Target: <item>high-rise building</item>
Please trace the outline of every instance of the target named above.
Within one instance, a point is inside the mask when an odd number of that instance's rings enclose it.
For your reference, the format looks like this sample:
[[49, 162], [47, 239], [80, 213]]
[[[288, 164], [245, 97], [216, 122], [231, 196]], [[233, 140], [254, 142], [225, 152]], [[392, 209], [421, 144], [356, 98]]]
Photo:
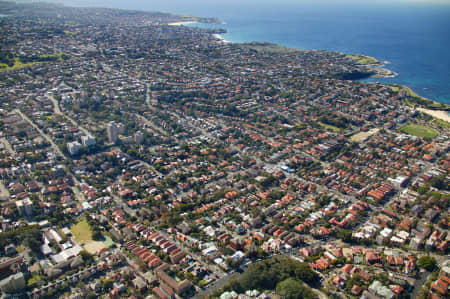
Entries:
[[118, 129], [118, 133], [123, 135], [125, 132], [125, 126], [121, 123], [117, 123], [116, 125]]
[[82, 148], [81, 144], [79, 142], [75, 141], [73, 142], [71, 142], [67, 143], [67, 149], [70, 154], [72, 156], [77, 154]]
[[[0, 288], [3, 293], [3, 295], [6, 295], [6, 293], [15, 293], [24, 290], [26, 286], [26, 282], [24, 276], [22, 272], [19, 272], [19, 273], [11, 275], [8, 277], [0, 281]], [[4, 296], [7, 297], [9, 296]]]
[[107, 128], [107, 133], [108, 141], [111, 143], [116, 143], [118, 138], [118, 134], [119, 130], [118, 127], [114, 121], [112, 121], [108, 123]]
[[23, 199], [25, 200], [19, 200], [15, 202], [16, 206], [18, 211], [21, 216], [32, 216], [33, 214], [33, 205], [32, 201], [28, 198]]
[[85, 136], [82, 136], [81, 139], [82, 143], [84, 147], [88, 147], [92, 146], [96, 144], [96, 141], [94, 137], [89, 135]]
[[138, 132], [135, 132], [134, 136], [134, 140], [136, 144], [142, 144], [144, 139], [144, 134], [140, 131], [136, 131]]

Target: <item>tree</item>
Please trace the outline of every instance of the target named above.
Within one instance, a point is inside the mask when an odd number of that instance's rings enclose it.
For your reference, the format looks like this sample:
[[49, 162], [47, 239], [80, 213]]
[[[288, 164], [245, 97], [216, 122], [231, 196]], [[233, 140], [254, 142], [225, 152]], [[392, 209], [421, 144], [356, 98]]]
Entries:
[[316, 298], [316, 297], [312, 291], [304, 286], [304, 284], [300, 281], [296, 280], [292, 278], [289, 278], [277, 284], [276, 289], [277, 294], [281, 295], [283, 297], [281, 298], [292, 299], [303, 299]]
[[102, 287], [104, 290], [108, 290], [112, 288], [114, 283], [114, 279], [110, 279], [112, 278], [108, 279], [107, 279], [102, 282]]
[[433, 257], [429, 256], [423, 256], [418, 260], [417, 265], [418, 265], [423, 268], [430, 272], [434, 271], [437, 267], [437, 263], [435, 259]]
[[86, 299], [94, 299], [98, 297], [95, 293], [91, 292], [86, 295]]
[[[286, 279], [291, 278], [299, 281], [303, 281], [311, 285], [316, 285], [319, 280], [318, 274], [311, 270], [308, 264], [299, 262], [288, 257], [277, 256], [251, 265], [239, 278], [238, 281], [239, 288], [246, 290], [258, 289], [263, 290], [271, 290], [275, 289], [278, 283]], [[233, 290], [238, 291], [237, 289], [232, 288]]]
[[88, 264], [92, 263], [94, 260], [93, 256], [85, 250], [84, 250], [80, 252], [80, 255], [85, 263]]
[[352, 238], [352, 232], [348, 230], [342, 229], [337, 233], [337, 237], [341, 239], [343, 241], [349, 243], [351, 243], [353, 239]]

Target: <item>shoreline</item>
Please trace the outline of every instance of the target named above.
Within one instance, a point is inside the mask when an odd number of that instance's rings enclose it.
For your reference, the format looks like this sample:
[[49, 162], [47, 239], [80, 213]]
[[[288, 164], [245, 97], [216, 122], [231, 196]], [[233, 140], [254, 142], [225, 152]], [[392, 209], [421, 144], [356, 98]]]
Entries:
[[233, 43], [229, 41], [223, 38], [224, 37], [220, 34], [213, 34], [211, 35], [220, 41], [220, 42], [227, 43]]
[[[367, 67], [371, 71], [375, 73], [368, 78], [395, 78], [400, 74], [384, 67], [392, 63], [389, 61], [381, 61], [374, 57], [362, 54], [351, 54], [347, 53], [335, 52], [346, 56], [355, 61], [359, 65]], [[422, 107], [423, 112], [450, 123], [450, 118], [446, 110], [435, 110], [429, 109]], [[442, 105], [448, 106], [448, 104], [435, 101], [421, 96], [417, 94], [409, 87], [405, 85], [400, 85], [415, 94], [419, 97], [425, 100]], [[219, 40], [219, 42], [230, 44], [234, 43], [237, 44], [246, 44], [234, 42], [224, 39], [221, 34], [212, 34], [212, 36]], [[202, 22], [189, 21], [191, 22], [179, 22], [171, 23], [168, 25], [179, 25], [200, 23]], [[291, 48], [295, 50], [302, 51], [305, 49]], [[220, 20], [220, 24], [224, 24], [226, 23]], [[279, 46], [277, 43], [273, 45]], [[384, 84], [391, 85], [386, 83], [381, 83]], [[437, 113], [430, 113], [435, 111]], [[431, 111], [428, 113], [425, 111]]]
[[420, 107], [418, 108], [416, 108], [416, 110], [429, 115], [433, 117], [444, 121], [450, 123], [450, 116], [448, 112], [443, 110], [433, 110]]
[[182, 26], [190, 24], [200, 23], [196, 21], [180, 21], [178, 22], [173, 22], [166, 24], [169, 26]]
[[[389, 61], [381, 61], [374, 57], [362, 54], [352, 54], [339, 52], [335, 52], [346, 56], [351, 59], [357, 64], [366, 68], [373, 73], [369, 78], [396, 78], [399, 74], [385, 67], [392, 63]], [[449, 122], [448, 115], [446, 110], [435, 110], [429, 109], [425, 106], [422, 108], [424, 109], [423, 114], [425, 110], [430, 111], [435, 111], [438, 112], [433, 114], [427, 113], [443, 120]], [[409, 86], [401, 85], [405, 88], [422, 99], [441, 105], [448, 106], [448, 104], [429, 99], [416, 94]], [[232, 44], [233, 42], [223, 38], [220, 34], [212, 34], [212, 36], [220, 42], [228, 44]], [[203, 23], [200, 21], [189, 21], [185, 22], [179, 22], [169, 23], [169, 25], [183, 25], [188, 24]], [[225, 24], [225, 22], [219, 20], [219, 24]], [[300, 51], [305, 50], [303, 49], [291, 48]], [[236, 44], [246, 44], [244, 43], [235, 43]], [[274, 44], [278, 46], [278, 44]], [[390, 84], [384, 83], [388, 85]]]

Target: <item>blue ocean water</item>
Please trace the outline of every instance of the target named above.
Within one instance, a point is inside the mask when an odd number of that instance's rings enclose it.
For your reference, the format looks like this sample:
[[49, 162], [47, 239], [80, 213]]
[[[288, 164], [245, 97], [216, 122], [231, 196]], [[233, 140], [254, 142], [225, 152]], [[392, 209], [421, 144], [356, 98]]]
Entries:
[[196, 0], [151, 1], [135, 0], [122, 1], [118, 0], [64, 0], [66, 4], [88, 6], [95, 6], [168, 12], [209, 17], [217, 17], [225, 23], [218, 25], [195, 24], [198, 26], [226, 28], [228, 32], [222, 36], [227, 40], [233, 42], [264, 41], [301, 49], [322, 49], [348, 53], [357, 53], [375, 57], [379, 60], [390, 61], [388, 68], [397, 73], [398, 77], [367, 80], [407, 85], [420, 95], [440, 102], [450, 104], [450, 4], [415, 3], [407, 2], [379, 2], [375, 1], [371, 4], [360, 4], [364, 1], [341, 4], [334, 2], [291, 1], [287, 0], [238, 1]]

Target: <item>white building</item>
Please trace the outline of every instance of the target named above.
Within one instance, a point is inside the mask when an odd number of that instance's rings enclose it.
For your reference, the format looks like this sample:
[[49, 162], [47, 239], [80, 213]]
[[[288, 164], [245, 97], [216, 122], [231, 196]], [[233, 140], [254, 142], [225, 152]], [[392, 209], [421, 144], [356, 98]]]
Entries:
[[144, 140], [144, 134], [140, 131], [136, 131], [138, 132], [135, 132], [134, 136], [134, 140], [136, 144], [142, 144]]
[[113, 121], [112, 121], [108, 123], [107, 128], [107, 133], [108, 141], [111, 143], [115, 143], [117, 142], [119, 130], [116, 123]]
[[81, 144], [79, 142], [75, 141], [73, 142], [71, 142], [67, 143], [67, 149], [70, 155], [76, 155], [82, 148]]
[[8, 277], [0, 281], [0, 288], [4, 295], [7, 293], [15, 293], [21, 291], [25, 289], [26, 285], [23, 273], [19, 273], [15, 274]]
[[33, 205], [32, 201], [28, 198], [23, 199], [25, 200], [20, 200], [16, 201], [16, 206], [18, 211], [21, 216], [32, 216], [33, 214]]
[[87, 136], [82, 136], [81, 139], [82, 143], [84, 147], [88, 147], [92, 146], [96, 144], [96, 141], [94, 137], [89, 135]]
[[117, 125], [118, 133], [123, 135], [125, 132], [125, 126], [121, 123], [117, 123]]

